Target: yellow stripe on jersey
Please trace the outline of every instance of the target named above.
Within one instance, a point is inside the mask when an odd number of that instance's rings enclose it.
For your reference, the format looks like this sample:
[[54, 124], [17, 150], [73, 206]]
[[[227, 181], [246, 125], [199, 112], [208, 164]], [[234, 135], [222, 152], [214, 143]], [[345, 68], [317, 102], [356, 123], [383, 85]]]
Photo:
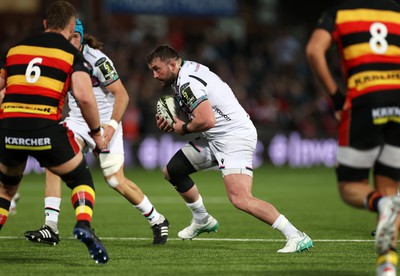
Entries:
[[51, 48], [43, 47], [31, 46], [19, 45], [21, 46], [12, 47], [8, 53], [7, 57], [9, 56], [18, 54], [19, 55], [24, 55], [43, 56], [62, 60], [68, 63], [69, 64], [73, 64], [74, 57], [73, 54], [67, 52], [60, 49]]
[[375, 10], [367, 9], [353, 9], [349, 10], [342, 10], [338, 11], [336, 23], [339, 24], [350, 22], [362, 21], [373, 22], [389, 22], [393, 23], [398, 24], [400, 23], [400, 13], [392, 11]]
[[13, 145], [9, 145], [7, 143], [5, 147], [8, 149], [21, 150], [34, 150], [38, 151], [43, 150], [49, 150], [53, 147], [51, 145], [41, 146], [27, 146]]
[[[357, 58], [364, 55], [372, 54], [376, 54], [371, 48], [370, 44], [368, 43], [358, 43], [360, 44], [355, 44], [351, 46], [347, 47], [343, 49], [343, 56], [345, 60], [348, 60]], [[390, 45], [388, 45], [387, 50], [384, 54], [386, 56], [400, 56], [400, 48], [396, 46]]]
[[383, 85], [395, 85], [399, 86], [400, 80], [400, 70], [394, 70], [392, 71], [367, 71], [355, 74], [351, 76], [348, 80], [347, 84], [349, 89], [355, 89], [359, 91], [372, 86]]
[[25, 76], [21, 75], [16, 75], [12, 76], [9, 76], [7, 80], [7, 86], [16, 85], [23, 85], [38, 86], [47, 88], [55, 91], [56, 92], [61, 93], [63, 90], [65, 83], [49, 77], [41, 76], [39, 78], [35, 83], [28, 83]]
[[55, 107], [46, 105], [32, 104], [28, 104], [16, 102], [6, 102], [1, 105], [1, 109], [2, 108], [4, 113], [7, 113], [12, 112], [36, 114], [47, 115], [57, 114], [58, 110], [58, 107]]
[[6, 215], [7, 216], [9, 212], [9, 211], [3, 208], [0, 208], [0, 215]]

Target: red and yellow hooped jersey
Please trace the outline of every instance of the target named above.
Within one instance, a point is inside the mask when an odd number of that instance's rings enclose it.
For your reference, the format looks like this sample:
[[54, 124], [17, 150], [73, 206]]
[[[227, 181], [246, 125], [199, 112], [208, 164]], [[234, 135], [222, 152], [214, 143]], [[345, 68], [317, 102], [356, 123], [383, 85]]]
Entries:
[[[348, 1], [331, 9], [322, 16], [317, 27], [327, 29], [332, 35], [333, 39], [337, 44], [342, 63], [342, 70], [347, 82], [347, 95], [354, 103], [365, 104], [373, 104], [387, 102], [394, 100], [399, 101], [400, 97], [400, 6], [390, 0], [358, 0], [354, 1]], [[385, 96], [382, 98], [383, 92]]]
[[61, 119], [65, 96], [70, 86], [71, 74], [75, 71], [84, 71], [88, 72], [86, 62], [81, 53], [71, 45], [69, 41], [59, 34], [47, 32], [28, 38], [10, 49], [0, 65], [6, 70], [6, 89], [5, 96], [0, 108], [0, 119], [14, 119], [18, 118], [35, 119], [35, 127], [42, 127], [53, 124]]

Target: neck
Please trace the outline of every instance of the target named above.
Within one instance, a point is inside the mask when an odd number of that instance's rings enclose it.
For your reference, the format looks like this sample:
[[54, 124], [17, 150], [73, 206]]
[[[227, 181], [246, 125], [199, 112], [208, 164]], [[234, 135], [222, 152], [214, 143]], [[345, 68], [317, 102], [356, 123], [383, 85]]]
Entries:
[[50, 32], [57, 33], [63, 35], [67, 40], [69, 37], [69, 35], [67, 30], [55, 29], [46, 29], [45, 32]]

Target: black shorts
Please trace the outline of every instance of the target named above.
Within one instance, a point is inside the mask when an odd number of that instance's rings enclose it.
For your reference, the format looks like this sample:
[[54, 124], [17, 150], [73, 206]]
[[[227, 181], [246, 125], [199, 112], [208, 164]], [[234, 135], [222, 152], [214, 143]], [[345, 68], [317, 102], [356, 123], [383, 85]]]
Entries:
[[342, 117], [339, 126], [338, 138], [339, 146], [350, 147], [361, 150], [367, 150], [385, 144], [394, 145], [392, 146], [400, 147], [400, 105], [395, 105], [391, 106], [371, 107], [358, 106], [342, 112]]
[[39, 162], [42, 167], [51, 167], [60, 165], [72, 159], [80, 150], [79, 146], [75, 141], [73, 132], [68, 129], [65, 125], [59, 124], [37, 130], [29, 131], [2, 129], [0, 131], [0, 162], [7, 166], [16, 166], [26, 162], [28, 156], [32, 156]]

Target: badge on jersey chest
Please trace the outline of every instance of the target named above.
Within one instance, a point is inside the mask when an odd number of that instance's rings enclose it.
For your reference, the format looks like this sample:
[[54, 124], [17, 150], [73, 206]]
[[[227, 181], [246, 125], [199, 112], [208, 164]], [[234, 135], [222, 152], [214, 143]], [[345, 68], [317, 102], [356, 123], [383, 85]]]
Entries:
[[98, 67], [104, 77], [106, 81], [111, 80], [115, 78], [116, 72], [112, 65], [111, 64], [107, 59], [103, 57], [104, 58], [99, 59], [95, 64], [96, 67]]
[[190, 107], [191, 106], [195, 103], [196, 103], [197, 99], [191, 89], [188, 82], [180, 87], [180, 95], [183, 101], [186, 105]]

